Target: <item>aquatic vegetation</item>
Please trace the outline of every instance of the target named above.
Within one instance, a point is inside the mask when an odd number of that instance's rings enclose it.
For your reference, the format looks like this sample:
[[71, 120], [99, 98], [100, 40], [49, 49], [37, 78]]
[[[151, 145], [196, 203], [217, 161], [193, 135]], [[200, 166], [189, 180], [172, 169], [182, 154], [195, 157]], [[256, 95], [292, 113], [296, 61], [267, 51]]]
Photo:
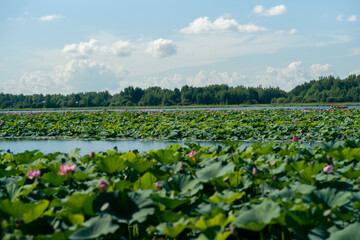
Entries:
[[[173, 145], [164, 149], [141, 152], [124, 152], [112, 150], [80, 156], [78, 148], [70, 153], [56, 153], [46, 154], [36, 151], [28, 151], [17, 154], [0, 152], [0, 205], [1, 239], [151, 239], [327, 239], [359, 239], [360, 213], [360, 140], [348, 140], [343, 141], [322, 143], [312, 148], [306, 147], [298, 142], [278, 143], [257, 143], [245, 148], [240, 148], [241, 143], [232, 142], [206, 147], [190, 144], [185, 146]], [[190, 152], [197, 153], [189, 157]]]
[[118, 111], [78, 112], [24, 113], [2, 113], [0, 117], [4, 122], [0, 124], [0, 138], [68, 138], [91, 139], [148, 139], [171, 140], [195, 140], [218, 141], [224, 140], [261, 142], [268, 141], [317, 141], [344, 140], [350, 138], [357, 138], [360, 134], [360, 109], [274, 109], [252, 110], [194, 110], [188, 111], [184, 110], [174, 111]]

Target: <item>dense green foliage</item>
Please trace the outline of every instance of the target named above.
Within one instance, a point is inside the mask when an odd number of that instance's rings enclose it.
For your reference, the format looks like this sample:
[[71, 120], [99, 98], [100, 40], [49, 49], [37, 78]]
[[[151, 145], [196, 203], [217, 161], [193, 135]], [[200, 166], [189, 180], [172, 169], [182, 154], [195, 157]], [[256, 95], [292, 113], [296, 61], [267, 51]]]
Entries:
[[300, 85], [296, 87], [288, 93], [279, 88], [247, 87], [242, 86], [232, 87], [225, 85], [215, 85], [204, 87], [195, 87], [183, 86], [180, 90], [176, 88], [174, 90], [164, 89], [157, 87], [150, 87], [145, 90], [137, 87], [128, 87], [119, 93], [112, 95], [107, 91], [101, 92], [90, 92], [65, 95], [58, 94], [52, 95], [35, 94], [33, 95], [19, 95], [0, 93], [0, 109], [13, 108], [46, 108], [89, 107], [108, 107], [131, 106], [153, 106], [208, 105], [225, 105], [248, 104], [292, 103], [308, 103], [321, 102], [325, 103], [344, 102], [360, 102], [360, 75], [351, 75], [343, 80], [332, 76], [324, 77]]
[[200, 105], [219, 104], [225, 105], [230, 104], [235, 104], [270, 103], [273, 98], [286, 97], [286, 92], [277, 88], [264, 88], [258, 87], [256, 88], [239, 86], [237, 87], [230, 87], [226, 85], [213, 85], [206, 87], [191, 87], [185, 86], [181, 88], [181, 91], [178, 89], [171, 90], [158, 87], [150, 87], [144, 90], [139, 88], [127, 87], [118, 94], [110, 95], [108, 91], [100, 92], [92, 92], [64, 95], [59, 94], [53, 95], [33, 94], [35, 95], [17, 95], [0, 93], [0, 98], [1, 108], [49, 108], [82, 107], [141, 106], [163, 106], [196, 104]]
[[17, 137], [26, 137], [30, 138], [47, 137], [107, 139], [144, 139], [179, 140], [204, 140], [259, 141], [288, 140], [295, 136], [304, 141], [316, 141], [339, 140], [360, 136], [360, 109], [355, 108], [351, 109], [277, 109], [251, 110], [202, 110], [180, 111], [106, 111], [84, 112], [50, 112], [28, 113], [0, 113], [0, 137], [12, 138]]
[[332, 76], [326, 77], [322, 77], [317, 81], [314, 80], [307, 83], [302, 84], [296, 87], [288, 93], [288, 98], [284, 101], [288, 102], [295, 103], [328, 102], [326, 103], [341, 102], [360, 102], [360, 75], [349, 75], [345, 80], [341, 80]]
[[360, 184], [360, 141], [349, 141], [343, 142], [321, 144], [311, 149], [297, 143], [278, 144], [274, 143], [255, 144], [242, 150], [237, 143], [229, 143], [220, 146], [206, 147], [190, 144], [186, 147], [175, 145], [169, 148], [139, 153], [134, 152], [120, 153], [113, 151], [94, 153], [80, 157], [77, 150], [69, 154], [54, 153], [46, 155], [37, 151], [16, 154], [2, 153], [0, 157], [0, 203], [1, 239], [89, 239], [265, 239], [360, 239]]

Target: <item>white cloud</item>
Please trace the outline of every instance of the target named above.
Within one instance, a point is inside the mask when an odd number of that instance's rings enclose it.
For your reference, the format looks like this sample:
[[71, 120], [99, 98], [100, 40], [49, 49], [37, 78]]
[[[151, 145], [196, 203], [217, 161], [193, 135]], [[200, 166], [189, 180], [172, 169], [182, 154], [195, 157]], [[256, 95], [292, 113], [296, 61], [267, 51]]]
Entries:
[[52, 20], [63, 18], [63, 16], [54, 14], [53, 15], [49, 15], [43, 16], [38, 19], [41, 21], [54, 21]]
[[236, 72], [231, 73], [225, 72], [221, 72], [213, 71], [209, 72], [201, 71], [191, 78], [191, 76], [186, 79], [186, 84], [192, 86], [196, 86], [196, 87], [212, 85], [219, 84], [226, 84], [230, 86], [246, 85], [247, 81], [246, 76], [240, 74]]
[[203, 87], [211, 85], [220, 84], [226, 84], [229, 86], [247, 85], [251, 85], [251, 82], [243, 75], [239, 73], [235, 72], [230, 73], [228, 72], [218, 72], [214, 70], [209, 72], [202, 70], [195, 74], [196, 75], [184, 76], [181, 74], [176, 74], [164, 77], [150, 76], [146, 76], [143, 81], [138, 81], [132, 82], [126, 86], [131, 85], [143, 88], [154, 86], [158, 86], [164, 88], [171, 89], [184, 87], [182, 86], [186, 85], [196, 87]]
[[288, 31], [280, 30], [279, 30], [274, 33], [281, 34], [285, 34], [292, 35], [296, 33], [297, 33], [298, 30], [296, 29], [292, 29]]
[[308, 78], [305, 69], [301, 65], [301, 61], [294, 61], [289, 64], [286, 68], [267, 67], [266, 72], [257, 75], [254, 81], [260, 82], [262, 85], [275, 87], [279, 87], [287, 91], [291, 90], [294, 87], [305, 82]]
[[357, 20], [357, 16], [356, 15], [352, 15], [348, 17], [347, 21], [350, 22], [355, 22]]
[[134, 47], [133, 44], [128, 41], [118, 41], [112, 44], [100, 46], [98, 46], [97, 42], [99, 42], [95, 39], [92, 39], [88, 41], [90, 42], [81, 42], [78, 44], [71, 44], [65, 45], [65, 46], [62, 50], [63, 53], [68, 53], [74, 55], [72, 56], [89, 57], [95, 54], [113, 55], [114, 56], [121, 57], [130, 56], [132, 51]]
[[360, 69], [358, 70], [354, 70], [347, 75], [354, 75], [355, 74], [356, 75], [360, 75]]
[[215, 21], [211, 22], [208, 17], [199, 17], [189, 24], [189, 26], [180, 30], [180, 32], [187, 34], [201, 34], [212, 33], [235, 32], [245, 32], [249, 33], [252, 32], [265, 31], [266, 29], [265, 27], [255, 26], [257, 25], [251, 24], [240, 25], [235, 19], [226, 19], [222, 17], [216, 19]]
[[160, 38], [156, 40], [150, 42], [147, 49], [146, 48], [146, 53], [147, 53], [155, 57], [157, 57], [162, 58], [171, 56], [176, 54], [177, 52], [177, 47], [175, 43], [171, 40]]
[[89, 56], [99, 48], [96, 46], [97, 40], [93, 39], [92, 39], [88, 42], [81, 42], [78, 44], [71, 44], [65, 45], [65, 46], [62, 51], [65, 53], [69, 53], [77, 55], [85, 56]]
[[293, 34], [297, 33], [297, 29], [292, 29], [288, 31], [288, 34], [292, 35]]
[[108, 52], [111, 54], [115, 56], [121, 57], [130, 56], [132, 51], [134, 48], [133, 44], [132, 44], [128, 41], [119, 41], [109, 46], [105, 46], [101, 49], [106, 53]]
[[40, 93], [46, 94], [49, 93], [53, 94], [56, 93], [68, 93], [90, 91], [114, 90], [119, 89], [121, 81], [129, 74], [124, 68], [119, 67], [115, 70], [102, 63], [98, 63], [90, 59], [74, 59], [64, 65], [59, 65], [55, 67], [49, 72], [38, 71], [30, 73], [26, 73], [17, 81], [12, 81], [3, 86], [8, 92], [29, 94]]
[[352, 53], [349, 55], [353, 56], [360, 55], [360, 48], [355, 48], [357, 49], [353, 49]]
[[342, 14], [341, 14], [337, 16], [336, 19], [337, 21], [341, 22], [345, 21], [346, 22], [356, 22], [357, 18], [357, 16], [355, 15], [351, 15], [347, 18], [345, 20]]
[[310, 70], [309, 71], [310, 75], [314, 78], [318, 78], [320, 76], [326, 76], [330, 74], [330, 71], [332, 67], [330, 64], [320, 65], [322, 64], [314, 64], [310, 66]]
[[269, 9], [265, 9], [262, 5], [258, 5], [254, 7], [253, 12], [259, 15], [266, 16], [273, 16], [280, 15], [286, 13], [287, 9], [285, 5], [281, 4], [273, 7]]

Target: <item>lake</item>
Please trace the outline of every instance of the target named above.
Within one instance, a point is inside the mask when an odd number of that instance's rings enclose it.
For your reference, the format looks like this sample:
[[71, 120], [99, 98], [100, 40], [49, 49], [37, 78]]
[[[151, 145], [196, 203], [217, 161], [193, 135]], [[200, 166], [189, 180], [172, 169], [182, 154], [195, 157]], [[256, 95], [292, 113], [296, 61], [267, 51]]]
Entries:
[[[117, 147], [118, 151], [122, 152], [126, 152], [131, 151], [136, 149], [141, 152], [157, 149], [163, 149], [167, 146], [169, 146], [172, 144], [177, 144], [185, 146], [186, 142], [178, 141], [152, 141], [130, 140], [49, 140], [15, 139], [0, 139], [0, 150], [10, 151], [14, 153], [20, 153], [26, 151], [39, 150], [44, 153], [62, 152], [67, 153], [72, 152], [76, 147], [81, 149], [82, 156], [91, 152], [97, 152], [111, 150]], [[210, 146], [215, 144], [213, 143], [204, 141], [200, 141], [196, 142], [192, 141], [203, 146]], [[250, 145], [253, 143], [246, 142], [241, 146], [245, 147]], [[220, 143], [214, 143], [217, 144], [222, 144]]]

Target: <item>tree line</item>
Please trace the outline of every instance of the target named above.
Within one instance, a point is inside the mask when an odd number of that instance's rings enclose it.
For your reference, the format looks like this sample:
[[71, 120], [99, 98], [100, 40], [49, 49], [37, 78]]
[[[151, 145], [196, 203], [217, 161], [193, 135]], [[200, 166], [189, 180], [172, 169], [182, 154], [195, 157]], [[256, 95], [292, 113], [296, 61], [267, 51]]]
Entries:
[[360, 102], [360, 75], [350, 75], [344, 79], [336, 78], [332, 76], [324, 77], [297, 86], [289, 92], [286, 92], [277, 87], [248, 87], [242, 86], [230, 87], [225, 84], [202, 87], [184, 86], [180, 89], [176, 88], [172, 90], [159, 87], [151, 87], [144, 89], [130, 86], [118, 93], [112, 95], [107, 91], [95, 92], [75, 93], [66, 95], [60, 94], [35, 94], [31, 95], [0, 93], [0, 109], [14, 108], [18, 109], [27, 108], [63, 108], [86, 107], [111, 107], [134, 106], [142, 106], [207, 105], [225, 105], [248, 104], [293, 103], [317, 103], [356, 102]]

